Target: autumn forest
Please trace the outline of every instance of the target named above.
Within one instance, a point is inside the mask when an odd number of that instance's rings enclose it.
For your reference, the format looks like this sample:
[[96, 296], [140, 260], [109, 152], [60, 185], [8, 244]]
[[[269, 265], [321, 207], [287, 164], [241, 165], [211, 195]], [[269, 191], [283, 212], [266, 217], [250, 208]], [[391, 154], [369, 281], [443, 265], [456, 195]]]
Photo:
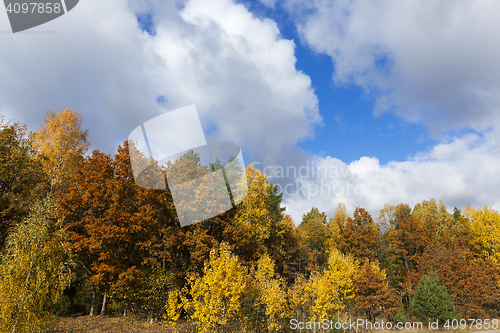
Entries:
[[[141, 188], [136, 184], [131, 166], [128, 140], [118, 146], [114, 157], [97, 150], [89, 151], [88, 132], [82, 128], [83, 115], [65, 107], [59, 111], [47, 111], [40, 128], [33, 132], [14, 120], [0, 119], [0, 332], [44, 332], [55, 324], [58, 318], [74, 316], [134, 316], [149, 322], [160, 322], [170, 330], [200, 332], [287, 332], [292, 330], [290, 323], [323, 321], [342, 322], [354, 317], [373, 321], [400, 322], [438, 320], [441, 326], [448, 321], [474, 318], [493, 325], [500, 314], [500, 213], [489, 207], [456, 207], [450, 210], [439, 200], [428, 198], [412, 207], [407, 204], [385, 205], [375, 217], [359, 206], [351, 216], [343, 203], [339, 203], [332, 217], [314, 207], [298, 221], [293, 221], [282, 204], [282, 195], [253, 164], [245, 167], [248, 193], [241, 203], [217, 216], [185, 227], [180, 226], [170, 191]], [[203, 164], [191, 151], [162, 169], [166, 174], [177, 167], [197, 175], [216, 166]], [[335, 331], [331, 328], [316, 331]]]

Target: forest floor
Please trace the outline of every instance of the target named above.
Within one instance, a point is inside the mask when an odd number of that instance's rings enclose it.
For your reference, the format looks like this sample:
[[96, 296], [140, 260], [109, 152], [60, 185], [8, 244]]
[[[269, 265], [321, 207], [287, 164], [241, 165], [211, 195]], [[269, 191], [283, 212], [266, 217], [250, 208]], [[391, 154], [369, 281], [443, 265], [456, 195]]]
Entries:
[[[151, 324], [146, 319], [139, 319], [132, 317], [103, 317], [97, 316], [93, 317], [85, 316], [77, 316], [79, 317], [60, 318], [54, 329], [49, 332], [56, 333], [124, 333], [168, 333], [177, 331], [174, 328], [168, 327], [166, 323], [157, 321]], [[183, 325], [179, 323], [177, 330], [179, 332], [193, 332], [183, 327]]]
[[[169, 326], [164, 322], [155, 322], [151, 324], [146, 320], [133, 317], [103, 317], [97, 316], [93, 317], [85, 316], [60, 318], [54, 329], [49, 331], [53, 333], [143, 333], [166, 333], [177, 332], [181, 333], [198, 332], [193, 326], [186, 323], [179, 323], [176, 328]], [[446, 330], [401, 330], [400, 333], [429, 333], [450, 332]], [[460, 331], [463, 332], [486, 333], [500, 333], [500, 330], [490, 330], [486, 331]], [[395, 331], [384, 330], [376, 331], [371, 332], [384, 333], [391, 333]], [[302, 330], [302, 332], [307, 332], [307, 330]], [[300, 330], [295, 331], [299, 332]]]

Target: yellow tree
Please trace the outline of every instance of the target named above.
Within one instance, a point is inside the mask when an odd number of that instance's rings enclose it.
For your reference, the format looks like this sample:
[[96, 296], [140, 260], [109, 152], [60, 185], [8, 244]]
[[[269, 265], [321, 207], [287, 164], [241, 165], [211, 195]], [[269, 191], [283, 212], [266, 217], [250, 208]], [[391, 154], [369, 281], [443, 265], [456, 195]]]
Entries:
[[444, 203], [440, 200], [438, 203], [436, 199], [432, 198], [429, 201], [425, 200], [421, 203], [416, 204], [412, 212], [412, 216], [422, 223], [429, 221], [436, 225], [436, 229], [437, 235], [442, 235], [449, 230], [453, 231], [457, 228], [454, 228], [453, 218], [451, 214], [447, 212], [447, 208]]
[[380, 211], [380, 213], [377, 219], [378, 220], [378, 224], [383, 234], [386, 231], [395, 224], [395, 219], [397, 215], [398, 210], [396, 205], [385, 204], [383, 208]]
[[472, 211], [469, 222], [470, 224], [470, 230], [472, 237], [470, 241], [472, 250], [478, 255], [484, 258], [490, 258], [495, 262], [500, 262], [500, 213], [486, 206], [482, 209]]
[[[234, 220], [236, 225], [247, 227], [250, 231], [250, 236], [255, 240], [257, 247], [256, 252], [261, 254], [265, 252], [265, 245], [271, 234], [271, 229], [273, 220], [269, 208], [270, 184], [265, 175], [258, 170], [255, 169], [253, 165], [249, 165], [246, 169], [247, 184], [242, 184], [239, 186], [248, 186], [248, 193], [240, 205], [238, 205], [236, 214]], [[242, 192], [239, 188], [236, 193]]]
[[305, 242], [310, 251], [310, 265], [312, 270], [316, 270], [323, 265], [326, 260], [326, 243], [328, 234], [327, 233], [327, 217], [325, 212], [320, 212], [318, 208], [313, 207], [310, 212], [303, 214], [302, 221], [298, 227], [303, 233]]
[[334, 247], [338, 248], [340, 240], [341, 228], [345, 226], [349, 217], [345, 204], [340, 201], [337, 205], [334, 215], [334, 217], [329, 220], [326, 227], [327, 237], [326, 244], [326, 248], [328, 252]]
[[3, 249], [5, 239], [15, 224], [19, 222], [27, 216], [30, 208], [35, 200], [44, 197], [48, 189], [48, 180], [39, 161], [35, 158], [36, 153], [33, 147], [33, 140], [34, 134], [28, 131], [26, 125], [22, 125], [6, 121], [0, 115], [0, 250]]
[[229, 324], [236, 325], [246, 321], [242, 315], [241, 303], [243, 299], [243, 295], [247, 285], [247, 271], [239, 262], [237, 257], [230, 252], [227, 244], [222, 243], [219, 249], [213, 249], [210, 253], [210, 257], [204, 268], [204, 275], [197, 279], [193, 279], [189, 281], [192, 301], [186, 301], [186, 307], [191, 314], [191, 318], [197, 322], [198, 328], [202, 331], [219, 331]]
[[341, 202], [339, 202], [336, 207], [336, 210], [334, 214], [334, 220], [337, 224], [338, 225], [342, 227], [346, 225], [348, 217], [349, 217], [345, 204]]
[[355, 286], [354, 282], [357, 275], [358, 267], [358, 263], [350, 256], [345, 255], [335, 248], [329, 250], [328, 268], [321, 273], [317, 272], [313, 272], [309, 278], [298, 277], [288, 291], [289, 302], [295, 319], [299, 321], [318, 321], [328, 318], [336, 318], [336, 320], [341, 320], [345, 319], [345, 315], [344, 311], [347, 304], [355, 295]]
[[312, 292], [315, 296], [314, 306], [312, 308], [312, 316], [311, 320], [320, 320], [326, 318], [332, 318], [335, 316], [339, 319], [343, 318], [344, 314], [343, 312], [347, 302], [355, 296], [355, 287], [354, 282], [358, 269], [358, 263], [350, 256], [343, 255], [340, 251], [333, 249], [330, 253], [328, 260], [328, 268], [320, 275], [313, 275], [308, 286], [309, 292]]
[[298, 276], [295, 280], [293, 284], [289, 287], [287, 292], [290, 306], [294, 319], [297, 319], [297, 321], [307, 321], [313, 316], [312, 311], [314, 304], [315, 298], [315, 294], [314, 289], [310, 287], [311, 281], [318, 272], [314, 272], [312, 277], [308, 280], [301, 276]]
[[82, 160], [85, 153], [89, 146], [87, 140], [88, 130], [82, 131], [82, 125], [83, 117], [78, 111], [74, 111], [68, 108], [62, 108], [58, 113], [49, 110], [43, 118], [44, 123], [35, 135], [35, 146], [42, 157], [44, 171], [50, 176], [52, 189], [65, 191], [72, 174]]
[[70, 284], [72, 267], [69, 247], [64, 230], [59, 227], [58, 210], [53, 198], [50, 197], [44, 201], [36, 203], [27, 219], [19, 224], [7, 240], [5, 254], [1, 257], [0, 272], [0, 331], [25, 332], [41, 332], [54, 317], [50, 312], [52, 306], [58, 301], [66, 287]]
[[285, 284], [283, 280], [275, 277], [275, 265], [269, 255], [265, 254], [259, 260], [257, 264], [257, 270], [255, 274], [254, 284], [258, 295], [257, 306], [253, 309], [262, 307], [263, 309], [266, 327], [267, 331], [281, 331], [285, 324], [286, 319], [290, 318], [290, 311], [287, 300], [287, 296], [285, 288]]

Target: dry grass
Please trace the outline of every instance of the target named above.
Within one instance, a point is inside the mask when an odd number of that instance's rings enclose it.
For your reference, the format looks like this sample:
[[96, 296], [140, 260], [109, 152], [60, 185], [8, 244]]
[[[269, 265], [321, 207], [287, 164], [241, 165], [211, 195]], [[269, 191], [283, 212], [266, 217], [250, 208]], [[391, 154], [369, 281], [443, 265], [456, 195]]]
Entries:
[[[155, 322], [151, 324], [147, 320], [134, 317], [104, 317], [97, 316], [92, 318], [88, 316], [80, 316], [69, 318], [61, 318], [55, 327], [55, 329], [49, 332], [58, 333], [115, 333], [119, 332], [128, 333], [169, 333], [173, 332], [186, 333], [193, 333], [198, 331], [193, 325], [183, 322], [176, 325], [176, 329], [163, 322]], [[443, 329], [435, 330], [424, 329], [420, 330], [387, 330], [372, 330], [373, 333], [414, 333], [467, 332], [475, 332], [473, 331], [463, 330], [456, 331]], [[312, 332], [312, 330], [288, 330], [291, 332]], [[500, 333], [500, 330], [490, 330], [483, 333]], [[367, 332], [362, 330], [354, 331], [346, 331], [347, 332], [358, 333]], [[227, 332], [233, 332], [231, 329]]]
[[[136, 333], [165, 333], [176, 332], [172, 327], [167, 327], [166, 323], [162, 322], [155, 322], [151, 325], [148, 320], [131, 317], [104, 317], [96, 316], [92, 318], [88, 316], [78, 316], [80, 317], [65, 318], [61, 318], [52, 332], [57, 333], [113, 333], [117, 332]], [[185, 324], [180, 324], [176, 326], [178, 332], [195, 332]]]

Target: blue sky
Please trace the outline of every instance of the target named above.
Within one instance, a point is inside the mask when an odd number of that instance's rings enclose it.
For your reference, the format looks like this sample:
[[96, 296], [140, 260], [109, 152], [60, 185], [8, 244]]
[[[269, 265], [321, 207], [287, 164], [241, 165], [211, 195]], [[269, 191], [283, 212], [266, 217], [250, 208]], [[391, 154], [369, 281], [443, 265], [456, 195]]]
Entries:
[[313, 51], [301, 40], [297, 32], [297, 28], [289, 14], [277, 3], [274, 9], [264, 5], [258, 1], [241, 1], [256, 17], [270, 18], [276, 22], [283, 37], [295, 41], [295, 55], [297, 59], [296, 68], [307, 74], [312, 79], [312, 85], [319, 100], [320, 113], [323, 117], [323, 126], [316, 127], [314, 139], [300, 142], [299, 146], [311, 154], [332, 155], [348, 163], [358, 159], [362, 156], [376, 156], [383, 164], [395, 160], [403, 160], [420, 151], [428, 149], [438, 141], [430, 137], [429, 130], [422, 125], [406, 121], [389, 113], [378, 116], [373, 115], [374, 106], [373, 100], [363, 89], [355, 85], [335, 85], [332, 81], [332, 75], [334, 68], [331, 57]]
[[[212, 0], [152, 1], [86, 0], [62, 17], [23, 34], [0, 33], [2, 51], [0, 58], [0, 113], [36, 129], [40, 124], [45, 110], [67, 106], [83, 112], [93, 148], [113, 154], [135, 127], [165, 112], [195, 103], [207, 140], [234, 142], [242, 148], [246, 164], [254, 163], [285, 191], [284, 204], [296, 222], [315, 205], [332, 216], [338, 203], [343, 201], [351, 213], [358, 206], [366, 207], [375, 217], [384, 204], [417, 203], [430, 198], [442, 199], [448, 208], [487, 205], [500, 208], [498, 168], [500, 164], [500, 66], [500, 24], [494, 14], [500, 10], [500, 3], [493, 1], [474, 2], [462, 0], [451, 2], [417, 1], [394, 2], [331, 0], [266, 0], [254, 1]], [[332, 171], [327, 176], [279, 177], [272, 170], [301, 167], [312, 164]], [[7, 14], [0, 11], [0, 31], [9, 32]]]
[[[241, 1], [255, 17], [268, 18], [275, 21], [282, 36], [295, 42], [296, 69], [302, 71], [312, 79], [312, 86], [319, 101], [320, 112], [323, 117], [323, 125], [316, 127], [314, 138], [302, 141], [297, 145], [312, 155], [332, 155], [348, 163], [358, 159], [362, 156], [375, 156], [384, 164], [396, 160], [404, 160], [420, 151], [429, 149], [439, 141], [431, 136], [428, 129], [420, 124], [407, 121], [388, 113], [376, 116], [373, 114], [374, 106], [373, 99], [362, 89], [355, 85], [335, 85], [332, 81], [332, 75], [334, 68], [331, 58], [324, 54], [316, 53], [301, 41], [297, 32], [297, 28], [289, 14], [278, 3], [275, 9], [266, 6], [258, 1]], [[149, 11], [136, 16], [142, 30], [154, 36], [155, 32], [153, 13]], [[163, 102], [165, 97], [161, 96], [158, 103]]]

